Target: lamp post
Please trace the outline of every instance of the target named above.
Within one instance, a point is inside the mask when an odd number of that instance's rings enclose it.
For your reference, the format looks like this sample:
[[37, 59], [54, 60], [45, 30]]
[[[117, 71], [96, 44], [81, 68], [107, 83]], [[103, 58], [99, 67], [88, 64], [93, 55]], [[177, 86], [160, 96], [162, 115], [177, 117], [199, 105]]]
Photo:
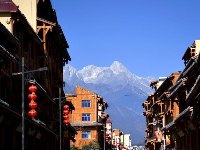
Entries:
[[61, 88], [59, 88], [59, 112], [60, 126], [60, 150], [62, 150], [62, 139], [61, 126]]
[[18, 75], [22, 75], [22, 150], [24, 150], [25, 143], [24, 142], [24, 130], [25, 126], [24, 119], [25, 110], [24, 103], [24, 79], [25, 81], [24, 76], [25, 73], [29, 73], [43, 71], [47, 71], [48, 69], [47, 67], [36, 69], [38, 70], [33, 70], [24, 72], [24, 57], [22, 57], [22, 72], [14, 73], [12, 73], [13, 76]]
[[105, 150], [105, 136], [106, 130], [105, 132], [106, 128], [107, 127], [103, 127], [103, 130], [100, 131], [103, 131], [104, 135], [104, 150]]
[[54, 98], [53, 100], [57, 100], [58, 99], [59, 101], [59, 118], [60, 124], [59, 122], [60, 134], [60, 150], [62, 150], [62, 134], [61, 125], [62, 123], [61, 114], [62, 116], [61, 111], [61, 99], [66, 99], [66, 97], [61, 97], [61, 88], [59, 88], [59, 98]]

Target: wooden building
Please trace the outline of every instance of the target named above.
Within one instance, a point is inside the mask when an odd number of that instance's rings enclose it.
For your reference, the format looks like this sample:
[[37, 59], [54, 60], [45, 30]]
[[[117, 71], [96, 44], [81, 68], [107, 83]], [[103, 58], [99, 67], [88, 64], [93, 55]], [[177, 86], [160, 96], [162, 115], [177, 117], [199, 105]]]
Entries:
[[[63, 89], [63, 65], [71, 59], [68, 53], [67, 48], [69, 47], [61, 28], [58, 23], [55, 11], [52, 7], [50, 0], [32, 0], [28, 1], [16, 0], [4, 0], [0, 2], [0, 134], [0, 150], [21, 150], [22, 148], [22, 97], [22, 75], [17, 75], [13, 76], [12, 73], [17, 73], [22, 71], [22, 56], [24, 59], [24, 68], [25, 72], [33, 70], [37, 70], [40, 68], [47, 67], [48, 71], [35, 72], [25, 74], [25, 86], [24, 90], [25, 102], [25, 150], [41, 150], [45, 149], [54, 150], [59, 149], [59, 108], [58, 101], [54, 101], [54, 98], [59, 98], [59, 88]], [[29, 92], [28, 87], [33, 84], [36, 85], [38, 90], [35, 92], [37, 96], [36, 101], [38, 105], [36, 109], [38, 115], [33, 119], [27, 114], [30, 109], [28, 105], [30, 101], [28, 97]], [[72, 126], [62, 124], [62, 129], [63, 149], [70, 149], [69, 140], [73, 138], [76, 132]], [[68, 103], [70, 106], [70, 110], [74, 109], [72, 104]], [[62, 89], [61, 95], [65, 97], [65, 95]], [[64, 135], [64, 130], [67, 134]]]
[[200, 60], [199, 56], [200, 48], [200, 40], [195, 40], [193, 44], [187, 48], [182, 58], [184, 61], [185, 67], [182, 71], [178, 73], [174, 73], [170, 76], [166, 78], [164, 82], [159, 86], [158, 85], [159, 81], [152, 82], [151, 85], [155, 89], [155, 93], [149, 96], [146, 101], [142, 104], [145, 109], [144, 114], [146, 117], [146, 147], [153, 150], [170, 148], [168, 149], [181, 150], [185, 149], [190, 150], [195, 150], [200, 149], [199, 145], [200, 139], [199, 134], [200, 136], [199, 123], [200, 125], [199, 114], [199, 104], [200, 96], [199, 92], [200, 88]]
[[[173, 115], [175, 115], [178, 113], [176, 112], [178, 108], [176, 102], [170, 100], [165, 97], [168, 95], [168, 90], [176, 81], [179, 76], [180, 73], [172, 73], [171, 75], [165, 78], [159, 78], [159, 81], [155, 81], [151, 82], [150, 86], [155, 89], [154, 93], [148, 96], [147, 100], [143, 103], [143, 108], [144, 106], [145, 110], [143, 113], [145, 117], [146, 115], [146, 145], [148, 148], [155, 149], [159, 149], [163, 144], [162, 139], [163, 141], [163, 133], [161, 130], [163, 127], [164, 121], [166, 120], [170, 121], [171, 119], [173, 120]], [[169, 117], [172, 117], [172, 118], [169, 119]]]
[[200, 141], [200, 132], [199, 127], [200, 123], [199, 116], [199, 102], [200, 98], [199, 94], [200, 86], [200, 69], [199, 64], [200, 60], [199, 56], [200, 48], [200, 40], [195, 40], [193, 44], [187, 48], [182, 58], [184, 61], [185, 67], [181, 73], [175, 84], [169, 90], [170, 94], [168, 98], [176, 100], [178, 103], [179, 109], [179, 113], [174, 120], [170, 122], [166, 122], [166, 124], [163, 128], [163, 130], [167, 135], [168, 133], [169, 140], [168, 147], [173, 148], [179, 150], [185, 149], [190, 150], [195, 150], [200, 149], [199, 145]]
[[75, 146], [82, 150], [82, 145], [87, 145], [90, 141], [96, 140], [100, 145], [103, 150], [105, 140], [104, 138], [106, 122], [107, 118], [109, 117], [107, 113], [103, 111], [108, 107], [107, 103], [103, 101], [103, 98], [95, 93], [85, 89], [78, 86], [76, 88], [76, 94], [74, 95], [66, 95], [67, 99], [67, 101], [71, 102], [75, 107], [75, 111], [71, 114], [69, 116], [70, 123], [73, 125], [77, 132], [78, 133], [75, 138], [76, 142], [75, 141]]

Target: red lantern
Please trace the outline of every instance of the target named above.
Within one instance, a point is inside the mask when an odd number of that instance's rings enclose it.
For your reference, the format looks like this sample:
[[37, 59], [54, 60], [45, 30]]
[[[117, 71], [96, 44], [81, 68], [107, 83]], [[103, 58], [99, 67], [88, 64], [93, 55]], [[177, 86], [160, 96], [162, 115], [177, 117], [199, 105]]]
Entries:
[[38, 106], [36, 102], [33, 101], [29, 103], [29, 107], [33, 109], [34, 109]]
[[69, 106], [68, 105], [64, 105], [63, 108], [64, 109], [68, 110], [69, 108]]
[[37, 99], [37, 95], [35, 94], [29, 94], [28, 97], [30, 100], [36, 100]]
[[29, 111], [28, 114], [29, 116], [34, 117], [37, 115], [37, 112], [33, 109]]
[[30, 116], [33, 118], [37, 115], [37, 111], [34, 109], [37, 107], [37, 103], [33, 101], [37, 99], [37, 95], [33, 92], [37, 91], [37, 87], [32, 85], [33, 86], [31, 86], [27, 89], [31, 92], [33, 93], [31, 94], [29, 94], [28, 97], [31, 101], [29, 104], [29, 107], [33, 109], [29, 111], [28, 114]]
[[63, 123], [65, 124], [69, 124], [70, 123], [69, 120], [64, 120]]
[[63, 116], [63, 118], [67, 120], [69, 117], [70, 116], [67, 115]]
[[37, 87], [32, 85], [33, 86], [31, 86], [27, 89], [31, 92], [33, 92], [37, 91]]
[[67, 115], [69, 114], [69, 111], [68, 110], [64, 110], [63, 113]]
[[106, 142], [108, 142], [108, 134], [106, 132]]

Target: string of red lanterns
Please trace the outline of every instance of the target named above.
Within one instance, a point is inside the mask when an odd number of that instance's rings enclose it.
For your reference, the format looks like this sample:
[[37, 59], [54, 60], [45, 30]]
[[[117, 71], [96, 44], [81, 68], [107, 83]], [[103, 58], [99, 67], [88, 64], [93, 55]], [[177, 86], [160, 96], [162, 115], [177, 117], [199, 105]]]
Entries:
[[64, 120], [63, 123], [67, 125], [70, 123], [69, 120], [66, 119], [69, 119], [69, 115], [68, 117], [69, 111], [69, 106], [68, 105], [64, 105], [63, 108], [64, 110], [63, 111], [64, 117], [63, 115]]
[[29, 111], [28, 114], [30, 116], [33, 118], [37, 115], [37, 111], [34, 109], [38, 106], [37, 104], [34, 100], [38, 99], [37, 98], [37, 95], [34, 93], [37, 91], [37, 87], [32, 85], [32, 87], [31, 85], [28, 89], [31, 93], [32, 91], [32, 93], [28, 95], [28, 97], [31, 101], [29, 104], [29, 106], [32, 110]]
[[110, 135], [106, 133], [106, 142], [110, 142], [109, 141], [108, 135]]

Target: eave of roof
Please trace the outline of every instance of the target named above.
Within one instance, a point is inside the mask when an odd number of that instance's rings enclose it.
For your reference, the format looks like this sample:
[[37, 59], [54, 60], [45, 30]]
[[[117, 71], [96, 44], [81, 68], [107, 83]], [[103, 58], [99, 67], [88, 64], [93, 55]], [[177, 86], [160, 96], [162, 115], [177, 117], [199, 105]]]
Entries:
[[182, 117], [188, 113], [193, 111], [193, 107], [189, 106], [185, 109], [185, 110], [180, 113], [175, 119], [174, 122], [176, 122], [182, 118]]
[[42, 43], [43, 43], [43, 40], [37, 35], [35, 31], [30, 24], [24, 15], [24, 13], [23, 15], [19, 9], [17, 12], [21, 17], [21, 20], [23, 23], [24, 24], [29, 28], [29, 32], [30, 30], [32, 35], [33, 34], [38, 41]]
[[48, 98], [47, 99], [54, 103], [56, 103], [53, 99], [53, 97], [41, 86], [38, 82], [34, 80], [30, 80], [29, 82], [31, 82], [35, 83], [35, 84], [38, 88], [39, 90], [37, 91], [39, 91], [44, 95]]
[[18, 8], [18, 6], [17, 6], [11, 1], [7, 1], [9, 0], [5, 1], [0, 1], [0, 12], [17, 12]]
[[190, 66], [197, 58], [199, 56], [194, 56], [190, 58], [190, 59], [183, 70], [179, 76], [177, 80], [178, 82], [183, 76], [183, 74]]
[[1, 31], [8, 35], [9, 39], [15, 44], [18, 46], [21, 45], [19, 43], [19, 39], [18, 39], [4, 26], [0, 21], [0, 31]]
[[186, 55], [188, 52], [189, 49], [190, 51], [191, 47], [190, 45], [186, 50], [182, 58], [182, 61], [186, 56]]
[[171, 128], [175, 126], [175, 125], [178, 121], [179, 120], [184, 116], [193, 111], [193, 107], [188, 106], [185, 110], [180, 113], [175, 119], [175, 120], [169, 123], [165, 126], [162, 128], [160, 129], [163, 130], [170, 129]]
[[186, 102], [189, 102], [191, 98], [192, 98], [195, 93], [197, 89], [200, 85], [200, 75], [199, 75], [196, 80], [196, 81], [193, 86], [189, 92], [186, 97]]
[[16, 61], [15, 57], [11, 54], [10, 54], [8, 50], [7, 50], [2, 46], [0, 44], [0, 48], [1, 54], [3, 54], [12, 61], [15, 62]]
[[187, 79], [185, 78], [181, 80], [183, 81], [179, 83], [176, 88], [172, 91], [170, 95], [166, 97], [169, 99], [177, 95], [178, 91], [180, 91], [180, 89], [186, 85], [186, 83]]

